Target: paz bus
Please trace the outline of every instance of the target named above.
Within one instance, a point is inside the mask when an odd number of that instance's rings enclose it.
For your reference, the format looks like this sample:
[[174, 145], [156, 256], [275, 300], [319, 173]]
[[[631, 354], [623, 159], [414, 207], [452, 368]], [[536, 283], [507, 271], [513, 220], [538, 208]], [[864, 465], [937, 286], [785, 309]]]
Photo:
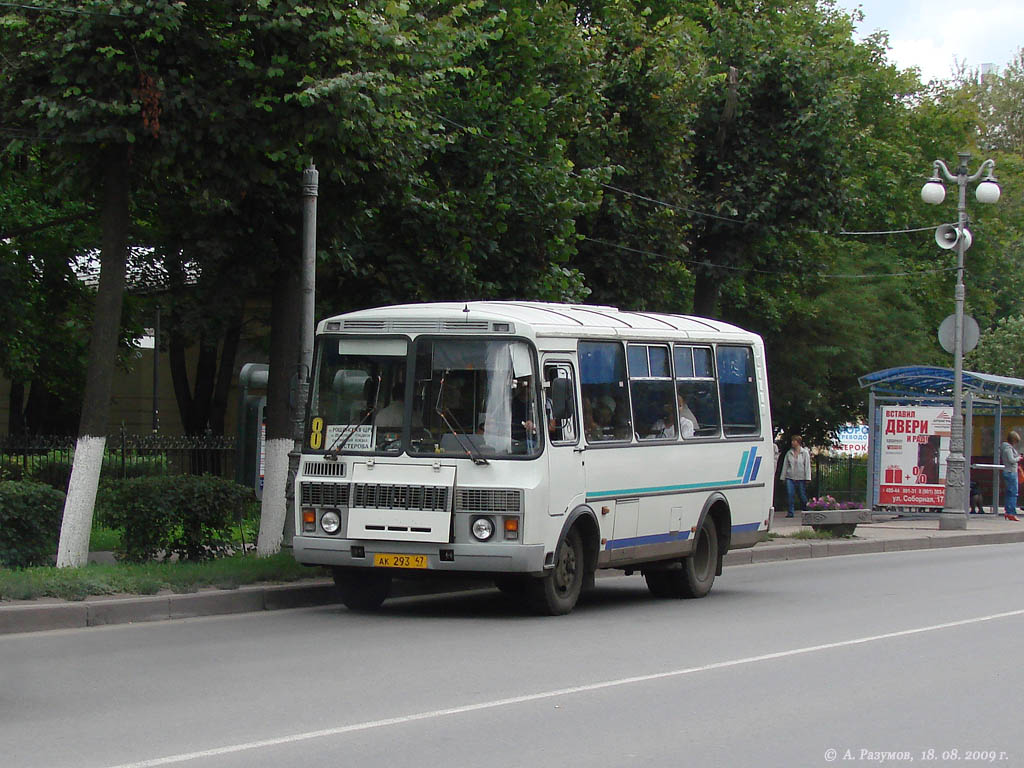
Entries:
[[300, 563], [331, 567], [341, 600], [352, 610], [376, 610], [389, 595], [393, 577], [443, 571], [486, 576], [548, 615], [569, 613], [600, 568], [642, 574], [651, 593], [660, 597], [703, 597], [709, 592], [727, 551], [750, 546], [766, 537], [772, 522], [773, 453], [764, 349], [760, 336], [722, 322], [696, 317], [619, 310], [613, 307], [526, 302], [471, 301], [382, 307], [339, 315], [319, 322], [301, 460], [296, 481], [294, 555]]

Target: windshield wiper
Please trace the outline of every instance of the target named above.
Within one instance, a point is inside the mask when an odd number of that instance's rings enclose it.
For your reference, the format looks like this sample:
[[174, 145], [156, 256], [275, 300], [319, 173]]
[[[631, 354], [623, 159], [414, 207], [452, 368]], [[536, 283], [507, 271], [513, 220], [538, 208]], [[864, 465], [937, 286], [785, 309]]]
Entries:
[[[435, 411], [447, 427], [456, 438], [468, 457], [477, 465], [489, 465], [489, 461], [481, 455], [479, 453], [470, 439], [461, 434], [461, 425], [459, 425], [460, 429], [456, 429], [446, 415], [446, 411], [442, 401], [446, 377], [442, 376], [439, 388], [437, 400], [435, 406]], [[452, 419], [458, 424], [455, 414], [450, 414]]]
[[373, 404], [367, 411], [357, 424], [353, 426], [347, 433], [343, 431], [335, 440], [325, 453], [339, 454], [344, 447], [351, 438], [360, 428], [366, 424], [369, 418], [377, 412], [381, 385], [381, 375], [378, 373], [376, 391]]

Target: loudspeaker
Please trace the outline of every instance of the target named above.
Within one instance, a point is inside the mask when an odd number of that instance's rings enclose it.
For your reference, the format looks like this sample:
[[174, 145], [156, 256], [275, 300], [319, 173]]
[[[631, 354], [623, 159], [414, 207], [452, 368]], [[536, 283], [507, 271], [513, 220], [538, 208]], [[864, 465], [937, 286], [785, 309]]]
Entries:
[[[958, 226], [954, 224], [946, 224], [938, 227], [935, 232], [935, 240], [939, 247], [945, 249], [953, 249], [957, 247], [958, 241]], [[965, 227], [963, 231], [964, 243], [964, 250], [969, 249], [972, 243], [972, 237], [970, 231]]]

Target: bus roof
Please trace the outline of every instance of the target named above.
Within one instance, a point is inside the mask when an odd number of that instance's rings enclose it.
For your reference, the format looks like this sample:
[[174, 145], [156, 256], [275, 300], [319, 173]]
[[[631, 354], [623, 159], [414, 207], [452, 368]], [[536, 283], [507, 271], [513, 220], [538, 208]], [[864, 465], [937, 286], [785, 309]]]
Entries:
[[325, 319], [318, 326], [318, 332], [395, 333], [494, 332], [494, 322], [515, 324], [514, 332], [523, 335], [550, 336], [588, 336], [693, 337], [741, 336], [749, 338], [755, 335], [736, 326], [716, 320], [693, 316], [627, 311], [608, 306], [516, 301], [468, 301], [395, 305], [355, 311]]

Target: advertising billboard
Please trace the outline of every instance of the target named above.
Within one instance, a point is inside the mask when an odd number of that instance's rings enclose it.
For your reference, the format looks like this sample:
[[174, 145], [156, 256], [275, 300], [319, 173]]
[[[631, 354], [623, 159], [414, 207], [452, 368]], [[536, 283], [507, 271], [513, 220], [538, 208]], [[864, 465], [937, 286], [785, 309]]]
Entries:
[[949, 450], [952, 407], [891, 406], [882, 408], [881, 449], [881, 471], [879, 479], [879, 504], [886, 506], [943, 507], [946, 460]]
[[855, 456], [862, 456], [868, 454], [869, 429], [868, 425], [852, 424], [847, 424], [837, 430], [833, 444], [834, 450], [840, 453]]

